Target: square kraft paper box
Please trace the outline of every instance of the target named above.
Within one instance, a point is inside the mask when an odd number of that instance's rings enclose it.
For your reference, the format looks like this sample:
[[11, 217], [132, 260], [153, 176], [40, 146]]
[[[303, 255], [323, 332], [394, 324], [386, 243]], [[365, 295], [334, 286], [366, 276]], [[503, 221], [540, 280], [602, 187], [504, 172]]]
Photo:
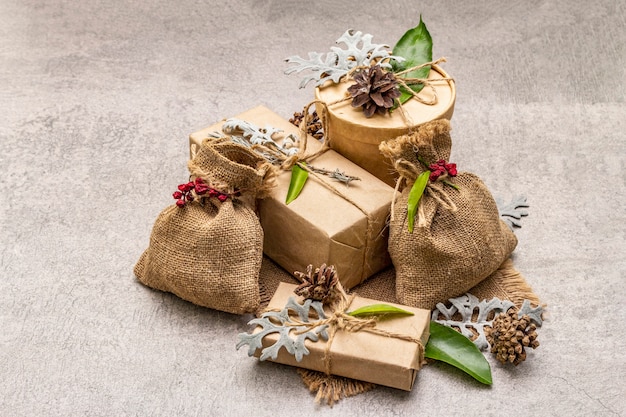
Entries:
[[[417, 373], [424, 361], [423, 350], [417, 343], [392, 337], [373, 334], [365, 331], [351, 332], [338, 330], [329, 349], [332, 374], [391, 387], [408, 391], [412, 389]], [[412, 316], [392, 316], [377, 323], [377, 328], [391, 332], [419, 339], [424, 348], [429, 337], [430, 311], [423, 309], [388, 303], [414, 313]], [[325, 364], [323, 359], [327, 348], [327, 342], [321, 339], [316, 342], [307, 339], [305, 343], [310, 352], [299, 362], [283, 348], [280, 349], [276, 360], [267, 359], [274, 362], [324, 372]], [[297, 287], [293, 284], [281, 283], [268, 306], [268, 310], [280, 310], [284, 308], [288, 300], [292, 296], [301, 301], [292, 291]], [[379, 301], [356, 296], [347, 311], [373, 304], [379, 304]], [[279, 339], [278, 333], [270, 333], [262, 339], [262, 348], [270, 346]], [[256, 349], [255, 356], [259, 357], [262, 349]], [[252, 333], [260, 331], [258, 326]]]
[[[304, 272], [309, 264], [318, 267], [323, 263], [336, 266], [342, 285], [349, 290], [391, 263], [387, 248], [388, 229], [386, 224], [394, 189], [362, 168], [332, 150], [329, 150], [309, 163], [316, 167], [331, 170], [339, 169], [348, 175], [359, 177], [358, 181], [352, 181], [349, 186], [321, 175], [325, 185], [311, 175], [298, 198], [286, 206], [285, 202], [291, 176], [291, 171], [282, 171], [277, 178], [278, 185], [269, 197], [259, 201], [259, 216], [264, 232], [264, 253], [290, 273], [297, 271]], [[298, 128], [265, 107], [259, 106], [234, 117], [254, 124], [260, 128], [269, 126], [283, 130], [283, 138], [291, 133], [299, 135]], [[191, 155], [211, 132], [221, 132], [223, 121], [190, 135]], [[310, 135], [307, 140], [307, 154], [316, 151], [322, 145]]]

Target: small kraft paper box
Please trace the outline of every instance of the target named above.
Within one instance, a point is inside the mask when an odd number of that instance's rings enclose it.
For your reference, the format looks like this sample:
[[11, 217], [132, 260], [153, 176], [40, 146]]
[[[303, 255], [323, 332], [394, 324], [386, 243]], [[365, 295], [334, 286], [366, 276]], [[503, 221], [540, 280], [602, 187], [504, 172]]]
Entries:
[[[344, 288], [352, 288], [391, 264], [387, 248], [388, 231], [387, 220], [394, 189], [373, 175], [334, 151], [330, 149], [311, 161], [310, 165], [332, 171], [338, 169], [347, 175], [359, 177], [348, 185], [321, 175], [310, 176], [299, 196], [287, 206], [285, 202], [292, 171], [280, 171], [277, 180], [278, 184], [269, 197], [259, 201], [258, 206], [260, 220], [264, 233], [264, 253], [291, 274], [296, 271], [304, 272], [309, 264], [320, 265], [324, 263], [335, 265]], [[283, 130], [283, 138], [290, 134], [300, 135], [300, 129], [262, 105], [234, 117], [262, 128], [268, 126]], [[223, 121], [190, 135], [191, 155], [208, 135], [215, 132], [221, 133]], [[321, 148], [321, 143], [308, 135], [306, 153], [311, 154]], [[276, 142], [281, 143], [282, 138], [277, 138]]]
[[[395, 316], [379, 319], [375, 328], [420, 340], [421, 345], [413, 341], [371, 333], [362, 330], [350, 332], [343, 330], [337, 330], [330, 346], [327, 346], [328, 341], [320, 339], [315, 342], [307, 339], [304, 344], [311, 353], [303, 356], [300, 362], [282, 346], [278, 352], [276, 359], [267, 359], [275, 362], [326, 373], [324, 355], [330, 354], [331, 374], [391, 387], [408, 391], [412, 389], [417, 373], [424, 361], [423, 350], [429, 337], [430, 311], [402, 305], [387, 303], [413, 313], [414, 315]], [[294, 297], [300, 304], [303, 299], [294, 294], [295, 284], [281, 283], [266, 310], [280, 310], [285, 307], [289, 298]], [[347, 311], [353, 311], [361, 307], [380, 303], [380, 301], [355, 296]], [[262, 348], [256, 349], [255, 356], [259, 357], [263, 348], [274, 345], [280, 337], [278, 333], [269, 333], [262, 339]], [[257, 327], [252, 334], [258, 333], [261, 327]]]

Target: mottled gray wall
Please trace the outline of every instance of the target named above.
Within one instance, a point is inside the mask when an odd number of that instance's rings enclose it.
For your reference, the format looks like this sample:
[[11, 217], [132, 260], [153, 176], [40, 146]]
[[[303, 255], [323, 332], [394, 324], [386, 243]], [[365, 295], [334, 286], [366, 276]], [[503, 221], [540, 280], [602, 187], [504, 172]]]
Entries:
[[[624, 307], [619, 307], [625, 298], [625, 119], [624, 86], [626, 13], [623, 1], [366, 1], [126, 1], [0, 0], [0, 388], [0, 416], [94, 415], [232, 416], [255, 415], [474, 415], [519, 414], [596, 416], [626, 415]], [[418, 21], [421, 12], [434, 39], [434, 55], [447, 57], [446, 70], [457, 80], [458, 96], [453, 122], [453, 159], [461, 168], [478, 173], [499, 197], [527, 194], [531, 213], [521, 230], [514, 263], [549, 306], [549, 320], [540, 331], [541, 347], [518, 369], [503, 368], [493, 360], [494, 386], [488, 389], [439, 364], [423, 369], [411, 394], [384, 388], [318, 410], [293, 369], [268, 363], [260, 364], [234, 349], [236, 333], [247, 329], [245, 318], [207, 310], [143, 287], [134, 280], [132, 267], [146, 246], [153, 221], [160, 210], [172, 202], [170, 194], [186, 175], [187, 134], [262, 103], [287, 118], [312, 98], [312, 90], [298, 90], [299, 77], [283, 75], [285, 56], [325, 50], [349, 27], [374, 34], [374, 40], [391, 44]]]

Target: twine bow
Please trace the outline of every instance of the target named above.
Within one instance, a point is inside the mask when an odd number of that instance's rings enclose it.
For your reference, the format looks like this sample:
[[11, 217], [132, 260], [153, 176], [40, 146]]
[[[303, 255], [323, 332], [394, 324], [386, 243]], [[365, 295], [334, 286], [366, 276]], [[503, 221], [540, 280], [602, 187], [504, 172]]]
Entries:
[[[403, 77], [401, 76], [423, 68], [429, 66], [436, 65], [447, 61], [445, 57], [441, 57], [441, 58], [406, 69], [395, 74], [399, 84], [406, 89], [406, 91], [411, 93], [413, 97], [420, 102], [427, 105], [433, 105], [437, 104], [438, 100], [437, 92], [434, 86], [433, 82], [440, 81], [453, 81], [453, 78], [449, 77], [445, 77], [433, 79], [428, 78], [419, 78]], [[416, 92], [410, 88], [409, 84], [422, 84], [427, 87], [432, 91], [433, 97], [430, 101], [423, 98]]]

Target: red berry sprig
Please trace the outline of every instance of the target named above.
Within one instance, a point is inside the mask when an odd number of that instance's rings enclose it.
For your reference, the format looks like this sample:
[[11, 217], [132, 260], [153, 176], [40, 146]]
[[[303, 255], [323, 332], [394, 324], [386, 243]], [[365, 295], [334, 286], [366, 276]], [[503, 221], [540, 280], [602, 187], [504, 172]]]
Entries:
[[431, 182], [435, 181], [441, 176], [446, 174], [451, 177], [456, 177], [457, 173], [456, 163], [448, 163], [442, 159], [434, 163], [429, 165], [428, 167], [431, 172], [429, 178]]
[[209, 187], [202, 179], [198, 177], [192, 182], [185, 183], [178, 186], [178, 191], [173, 193], [173, 198], [177, 200], [175, 204], [179, 207], [184, 207], [187, 202], [191, 202], [195, 199], [194, 194], [197, 196], [208, 195], [208, 197], [215, 197], [222, 202], [226, 201], [229, 197], [229, 195]]

